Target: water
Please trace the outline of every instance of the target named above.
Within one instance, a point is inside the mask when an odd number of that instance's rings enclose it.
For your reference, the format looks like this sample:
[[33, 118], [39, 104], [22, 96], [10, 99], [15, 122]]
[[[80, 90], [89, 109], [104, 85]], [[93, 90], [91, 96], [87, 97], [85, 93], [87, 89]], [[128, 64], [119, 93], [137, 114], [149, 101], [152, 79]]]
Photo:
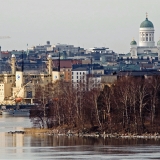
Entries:
[[31, 135], [21, 134], [10, 134], [7, 132], [12, 131], [21, 130], [25, 127], [31, 127], [31, 123], [28, 117], [6, 117], [0, 116], [0, 159], [9, 159], [7, 160], [13, 159], [18, 160], [16, 159], [24, 160], [22, 159], [33, 160], [45, 160], [49, 159], [70, 160], [74, 159], [81, 160], [85, 159], [90, 160], [99, 160], [108, 159], [112, 160], [143, 159], [160, 159], [160, 140], [156, 140], [134, 139], [131, 140], [127, 139], [115, 139], [93, 138], [72, 137], [62, 136], [54, 136], [43, 134], [35, 134]]

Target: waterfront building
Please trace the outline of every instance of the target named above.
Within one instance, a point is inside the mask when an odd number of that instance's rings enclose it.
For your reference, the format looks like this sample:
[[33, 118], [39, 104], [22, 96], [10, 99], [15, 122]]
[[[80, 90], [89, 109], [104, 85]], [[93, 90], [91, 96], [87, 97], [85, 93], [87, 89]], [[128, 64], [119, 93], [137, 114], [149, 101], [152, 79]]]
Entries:
[[33, 104], [35, 99], [35, 90], [37, 85], [45, 86], [46, 85], [50, 83], [53, 83], [59, 79], [60, 79], [59, 72], [60, 71], [53, 71], [53, 67], [52, 60], [51, 56], [49, 55], [47, 59], [48, 60], [46, 64], [47, 64], [47, 72], [41, 72], [43, 73], [37, 72], [28, 72], [30, 71], [25, 72], [22, 66], [21, 70], [17, 70], [16, 67], [16, 59], [15, 55], [12, 55], [11, 60], [11, 72], [9, 73], [1, 74], [0, 77], [0, 104], [4, 104], [2, 105], [9, 104], [15, 104], [16, 102], [16, 98], [20, 103], [27, 104]]

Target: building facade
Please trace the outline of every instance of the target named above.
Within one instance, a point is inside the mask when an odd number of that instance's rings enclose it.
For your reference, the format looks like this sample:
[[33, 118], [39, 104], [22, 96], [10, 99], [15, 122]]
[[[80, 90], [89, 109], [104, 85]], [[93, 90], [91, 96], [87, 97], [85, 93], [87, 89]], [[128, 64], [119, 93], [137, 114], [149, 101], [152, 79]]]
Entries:
[[44, 86], [50, 83], [53, 83], [60, 79], [60, 75], [59, 71], [53, 71], [52, 68], [53, 68], [52, 63], [52, 59], [50, 55], [48, 56], [47, 60], [47, 72], [39, 73], [29, 73], [28, 71], [26, 72], [22, 70], [16, 70], [16, 56], [14, 55], [12, 55], [10, 65], [11, 63], [11, 73], [0, 74], [0, 103], [1, 105], [14, 104], [16, 103], [16, 99], [20, 99], [20, 103], [26, 104], [30, 104], [34, 103], [35, 98], [36, 86], [41, 85], [39, 86]]
[[160, 60], [160, 41], [157, 42], [157, 47], [155, 44], [154, 32], [155, 32], [154, 26], [152, 22], [148, 19], [148, 15], [146, 15], [146, 19], [140, 24], [139, 33], [139, 44], [137, 44], [136, 40], [133, 39], [130, 44], [130, 52], [127, 54], [119, 54], [119, 58], [128, 59], [151, 59]]

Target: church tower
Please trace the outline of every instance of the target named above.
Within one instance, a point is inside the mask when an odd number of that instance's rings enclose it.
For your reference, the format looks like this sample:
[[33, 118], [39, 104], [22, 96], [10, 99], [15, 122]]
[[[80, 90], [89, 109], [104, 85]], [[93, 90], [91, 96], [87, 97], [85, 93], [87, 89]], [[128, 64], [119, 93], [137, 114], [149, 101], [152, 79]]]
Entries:
[[145, 21], [142, 22], [140, 26], [139, 33], [139, 46], [146, 47], [153, 47], [155, 46], [154, 37], [154, 26], [152, 22], [148, 20], [148, 15], [146, 12], [146, 17]]
[[15, 65], [16, 59], [14, 53], [11, 57], [11, 71], [14, 76], [16, 72], [16, 66]]
[[137, 42], [133, 39], [130, 44], [131, 47], [130, 48], [131, 57], [134, 59], [135, 58], [137, 58]]
[[51, 55], [48, 55], [48, 59], [47, 57], [48, 61], [47, 66], [48, 70], [48, 74], [51, 75], [52, 75], [52, 59]]

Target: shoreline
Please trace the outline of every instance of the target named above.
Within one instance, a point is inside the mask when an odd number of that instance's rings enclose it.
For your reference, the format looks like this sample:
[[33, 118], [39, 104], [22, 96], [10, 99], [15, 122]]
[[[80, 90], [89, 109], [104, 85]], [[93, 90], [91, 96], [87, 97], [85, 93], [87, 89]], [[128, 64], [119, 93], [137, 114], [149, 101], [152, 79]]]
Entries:
[[160, 139], [160, 135], [159, 133], [149, 134], [148, 133], [142, 134], [133, 134], [129, 133], [123, 134], [114, 133], [110, 134], [96, 132], [88, 133], [77, 132], [69, 130], [66, 132], [59, 132], [59, 130], [57, 129], [45, 129], [29, 128], [25, 128], [24, 130], [24, 134], [44, 134], [52, 136], [69, 136], [86, 137], [103, 138], [116, 138], [133, 139]]

